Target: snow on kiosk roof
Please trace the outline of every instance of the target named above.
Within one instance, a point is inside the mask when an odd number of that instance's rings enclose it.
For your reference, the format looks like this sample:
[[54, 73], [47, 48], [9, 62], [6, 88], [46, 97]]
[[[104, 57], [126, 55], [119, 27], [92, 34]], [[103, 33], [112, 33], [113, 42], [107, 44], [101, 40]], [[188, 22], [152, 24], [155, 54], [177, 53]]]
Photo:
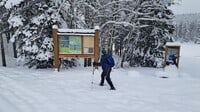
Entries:
[[99, 26], [95, 26], [95, 28], [93, 29], [62, 29], [64, 28], [59, 29], [56, 24], [55, 26], [54, 24], [53, 29], [57, 29], [58, 30], [58, 34], [65, 35], [91, 35], [92, 36], [93, 35], [94, 37], [95, 31], [95, 30], [99, 30], [100, 29]]
[[167, 41], [166, 46], [180, 46], [180, 43], [178, 42], [168, 42]]
[[71, 35], [79, 35], [77, 34], [82, 35], [93, 35], [93, 37], [95, 33], [95, 29], [58, 29], [58, 34], [62, 34]]

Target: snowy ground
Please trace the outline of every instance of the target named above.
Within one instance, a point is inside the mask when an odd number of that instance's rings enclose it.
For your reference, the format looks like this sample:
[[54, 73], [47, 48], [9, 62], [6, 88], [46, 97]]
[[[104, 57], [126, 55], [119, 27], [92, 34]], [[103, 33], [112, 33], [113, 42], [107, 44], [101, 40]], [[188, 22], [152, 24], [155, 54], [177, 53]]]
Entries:
[[[200, 45], [186, 44], [181, 46], [181, 54], [180, 67], [178, 71], [173, 67], [170, 67], [164, 70], [163, 69], [143, 68], [138, 68], [114, 69], [111, 75], [113, 81], [117, 89], [116, 91], [110, 91], [108, 85], [102, 87], [98, 86], [101, 70], [95, 71], [94, 80], [94, 86], [91, 85], [92, 77], [92, 68], [75, 68], [67, 70], [62, 70], [59, 72], [55, 72], [51, 69], [38, 70], [17, 68], [13, 67], [0, 67], [0, 112], [200, 112], [200, 71]], [[169, 78], [159, 78], [162, 73], [169, 75]]]

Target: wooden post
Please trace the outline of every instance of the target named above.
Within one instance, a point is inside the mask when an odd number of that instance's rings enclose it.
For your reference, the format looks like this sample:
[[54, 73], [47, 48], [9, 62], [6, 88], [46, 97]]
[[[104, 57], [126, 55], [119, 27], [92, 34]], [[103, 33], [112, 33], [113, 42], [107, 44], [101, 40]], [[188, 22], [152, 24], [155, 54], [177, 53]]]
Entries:
[[178, 51], [177, 64], [177, 68], [179, 68], [179, 64], [180, 56], [180, 46], [178, 46]]
[[167, 54], [168, 52], [168, 47], [165, 47], [165, 53], [164, 57], [165, 55], [164, 60], [164, 67], [166, 67]]
[[[99, 58], [99, 27], [97, 26], [95, 27], [95, 31], [94, 44], [94, 61], [97, 62], [98, 62]], [[96, 68], [97, 68], [97, 67], [96, 66]]]
[[58, 30], [58, 28], [55, 24], [53, 27], [53, 35], [54, 49], [54, 63], [55, 71], [59, 71], [60, 68], [59, 63], [59, 44], [58, 46], [59, 42], [58, 35], [57, 36]]

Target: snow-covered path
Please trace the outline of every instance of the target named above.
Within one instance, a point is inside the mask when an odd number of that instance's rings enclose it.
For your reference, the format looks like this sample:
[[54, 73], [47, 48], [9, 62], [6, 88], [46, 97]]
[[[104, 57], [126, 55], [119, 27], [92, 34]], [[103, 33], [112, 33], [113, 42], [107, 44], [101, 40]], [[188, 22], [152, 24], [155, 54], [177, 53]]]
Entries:
[[[58, 73], [50, 70], [46, 71], [42, 70], [37, 71], [35, 70], [19, 70], [15, 69], [1, 68], [0, 73], [0, 112], [65, 112], [81, 112], [85, 111], [90, 112], [98, 111], [109, 112], [113, 111], [120, 112], [124, 111], [129, 112], [137, 111], [138, 112], [170, 112], [199, 112], [200, 98], [200, 80], [191, 78], [187, 79], [183, 78], [174, 78], [162, 79], [152, 75], [148, 76], [140, 72], [141, 68], [131, 69], [132, 70], [117, 69], [112, 72], [112, 77], [113, 81], [116, 86], [117, 90], [115, 91], [110, 91], [107, 85], [103, 87], [98, 86], [100, 71], [95, 71], [94, 83], [93, 90], [91, 87], [91, 79], [92, 75], [91, 68], [76, 70], [78, 69], [74, 69], [67, 71], [62, 71]], [[149, 69], [150, 73], [153, 73], [154, 69]], [[131, 73], [138, 73], [136, 75]]]
[[[4, 107], [3, 108], [0, 108], [0, 110], [2, 109], [4, 111], [5, 109], [5, 112], [8, 111], [7, 109], [12, 112], [23, 112], [21, 111], [34, 112], [40, 110], [41, 112], [50, 110], [55, 111], [59, 109], [53, 104], [55, 103], [50, 102], [48, 98], [38, 92], [33, 91], [30, 87], [22, 84], [21, 81], [14, 79], [16, 78], [12, 76], [10, 77], [11, 74], [7, 75], [9, 74], [3, 74], [7, 71], [4, 71], [2, 75], [1, 73], [0, 80], [1, 83], [0, 88], [0, 92], [1, 90], [0, 96], [1, 102], [4, 104], [0, 106]], [[17, 74], [12, 74], [13, 75], [19, 75]], [[6, 106], [10, 106], [9, 108]], [[29, 80], [28, 78], [27, 80]]]
[[[95, 112], [166, 112], [200, 112], [200, 75], [198, 75], [200, 71], [199, 67], [200, 63], [200, 53], [198, 51], [200, 47], [194, 47], [191, 48], [187, 45], [182, 47], [181, 58], [180, 68], [177, 76], [166, 78], [159, 78], [157, 74], [162, 73], [163, 69], [145, 68], [136, 68], [114, 69], [111, 74], [112, 79], [117, 89], [116, 91], [110, 91], [107, 84], [102, 87], [98, 86], [100, 78], [101, 69], [95, 71], [93, 89], [91, 84], [92, 78], [92, 68], [74, 68], [66, 70], [62, 70], [59, 72], [55, 72], [51, 69], [46, 69], [40, 70], [20, 68], [8, 68], [0, 67], [0, 112]], [[196, 48], [196, 50], [192, 50]]]

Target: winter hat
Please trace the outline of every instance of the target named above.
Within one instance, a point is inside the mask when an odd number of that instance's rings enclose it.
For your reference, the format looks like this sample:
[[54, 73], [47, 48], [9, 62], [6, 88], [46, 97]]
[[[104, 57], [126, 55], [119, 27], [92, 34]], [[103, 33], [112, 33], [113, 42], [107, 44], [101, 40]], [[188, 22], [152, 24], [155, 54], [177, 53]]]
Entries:
[[103, 49], [102, 52], [102, 54], [106, 54], [107, 53], [105, 49]]

